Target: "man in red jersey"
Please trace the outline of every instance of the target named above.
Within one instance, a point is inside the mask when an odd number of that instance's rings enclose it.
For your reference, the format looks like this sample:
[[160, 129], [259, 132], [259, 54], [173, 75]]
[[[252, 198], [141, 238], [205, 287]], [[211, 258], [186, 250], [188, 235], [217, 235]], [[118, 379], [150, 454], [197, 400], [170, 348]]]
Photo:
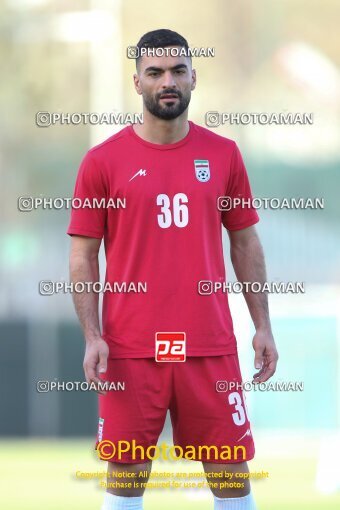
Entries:
[[[236, 143], [188, 121], [188, 108], [196, 80], [186, 40], [175, 32], [163, 29], [144, 34], [137, 46], [142, 55], [136, 60], [135, 89], [143, 99], [144, 123], [128, 126], [88, 152], [80, 165], [74, 197], [108, 204], [109, 199], [121, 199], [125, 207], [86, 207], [73, 209], [68, 233], [72, 236], [70, 263], [71, 281], [99, 282], [98, 251], [103, 237], [106, 251], [106, 282], [111, 285], [104, 293], [102, 334], [99, 327], [98, 294], [91, 292], [74, 295], [75, 306], [86, 340], [84, 368], [87, 381], [98, 385], [99, 397], [99, 423], [97, 444], [106, 441], [116, 446], [123, 440], [124, 452], [113, 451], [108, 464], [108, 480], [116, 480], [118, 471], [126, 483], [133, 477], [134, 483], [111, 484], [106, 492], [103, 510], [142, 509], [145, 477], [151, 470], [151, 460], [141, 452], [156, 445], [169, 409], [173, 428], [173, 439], [179, 453], [190, 446], [196, 453], [191, 458], [202, 461], [209, 482], [214, 475], [219, 483], [212, 488], [215, 510], [252, 510], [256, 508], [246, 476], [248, 472], [247, 461], [254, 457], [254, 446], [242, 392], [239, 388], [221, 387], [217, 381], [242, 383], [227, 294], [220, 289], [226, 278], [222, 247], [222, 224], [229, 232], [232, 262], [238, 279], [243, 282], [265, 282], [266, 277], [263, 253], [254, 225], [259, 219], [253, 207], [236, 206], [227, 211], [218, 210], [218, 197], [225, 196], [250, 202], [251, 192], [245, 167]], [[244, 292], [245, 297], [256, 331], [253, 342], [257, 383], [265, 381], [274, 374], [278, 357], [271, 330], [266, 293]], [[102, 391], [99, 385], [103, 381], [125, 381], [125, 391]], [[243, 484], [231, 487], [232, 473], [244, 473]], [[125, 446], [134, 443], [141, 447], [136, 452]], [[235, 455], [223, 456], [226, 444]]]

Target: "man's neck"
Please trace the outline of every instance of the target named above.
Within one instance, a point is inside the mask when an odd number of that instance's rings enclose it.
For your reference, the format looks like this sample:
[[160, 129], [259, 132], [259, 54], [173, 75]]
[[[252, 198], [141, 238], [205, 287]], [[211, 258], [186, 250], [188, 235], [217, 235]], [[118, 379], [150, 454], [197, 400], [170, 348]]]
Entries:
[[157, 118], [148, 112], [144, 112], [144, 124], [134, 124], [133, 128], [136, 134], [145, 141], [156, 144], [173, 144], [183, 139], [189, 133], [189, 123], [186, 116], [181, 115], [175, 119], [169, 121]]

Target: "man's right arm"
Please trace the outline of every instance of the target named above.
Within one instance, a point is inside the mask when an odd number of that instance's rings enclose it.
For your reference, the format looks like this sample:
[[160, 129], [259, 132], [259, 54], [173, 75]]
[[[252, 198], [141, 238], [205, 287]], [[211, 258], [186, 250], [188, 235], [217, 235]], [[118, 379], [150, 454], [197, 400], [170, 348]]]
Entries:
[[[100, 381], [98, 374], [106, 372], [107, 366], [107, 360], [109, 352], [108, 346], [101, 336], [99, 321], [99, 298], [98, 293], [85, 291], [80, 293], [73, 293], [73, 299], [76, 311], [84, 334], [86, 346], [83, 366], [87, 382], [99, 383]], [[82, 236], [73, 235], [71, 239], [70, 268], [70, 279], [73, 284], [80, 282], [99, 282], [99, 267], [98, 256], [101, 240], [99, 239]], [[104, 390], [98, 392], [104, 394]]]

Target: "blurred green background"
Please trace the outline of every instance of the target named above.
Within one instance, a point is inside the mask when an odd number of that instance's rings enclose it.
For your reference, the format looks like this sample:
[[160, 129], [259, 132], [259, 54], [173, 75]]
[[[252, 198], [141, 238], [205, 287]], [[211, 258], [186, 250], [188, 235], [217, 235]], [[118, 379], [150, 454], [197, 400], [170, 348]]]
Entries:
[[[41, 296], [38, 291], [39, 280], [67, 281], [69, 241], [66, 234], [69, 210], [18, 212], [17, 201], [20, 196], [71, 197], [79, 163], [87, 149], [124, 126], [57, 125], [43, 128], [35, 126], [36, 111], [141, 113], [141, 102], [133, 87], [134, 61], [126, 58], [126, 47], [135, 44], [143, 33], [158, 28], [170, 28], [184, 35], [191, 46], [215, 48], [216, 57], [193, 59], [199, 80], [190, 105], [190, 119], [204, 127], [205, 112], [314, 112], [314, 125], [222, 125], [213, 131], [236, 140], [245, 158], [255, 197], [322, 197], [326, 201], [324, 210], [260, 210], [259, 232], [265, 250], [269, 281], [305, 281], [305, 295], [272, 295], [270, 301], [273, 326], [280, 353], [279, 368], [274, 380], [304, 381], [304, 392], [248, 392], [247, 401], [257, 448], [256, 459], [250, 463], [251, 470], [269, 471], [269, 479], [254, 482], [253, 489], [260, 510], [312, 510], [340, 508], [340, 478], [337, 460], [340, 454], [340, 381], [339, 298], [340, 252], [339, 247], [340, 71], [339, 3], [335, 0], [318, 1], [310, 0], [221, 0], [160, 3], [153, 0], [91, 0], [4, 0], [0, 5], [1, 106], [0, 131], [1, 212], [0, 361], [0, 456], [1, 482], [0, 505], [1, 509], [88, 510], [100, 508], [103, 494], [96, 481], [77, 480], [74, 472], [105, 469], [92, 452], [97, 420], [96, 395], [78, 392], [37, 393], [36, 384], [39, 380], [82, 381], [83, 340], [69, 295]], [[144, 508], [213, 508], [209, 490], [148, 491]], [[249, 380], [253, 372], [252, 327], [242, 296], [234, 295], [230, 298], [244, 379]], [[225, 258], [230, 279], [234, 278], [229, 258], [227, 237], [224, 232]], [[200, 470], [195, 462], [181, 465], [183, 471]], [[171, 431], [168, 420], [162, 435], [169, 440]], [[165, 469], [156, 463], [154, 469]]]

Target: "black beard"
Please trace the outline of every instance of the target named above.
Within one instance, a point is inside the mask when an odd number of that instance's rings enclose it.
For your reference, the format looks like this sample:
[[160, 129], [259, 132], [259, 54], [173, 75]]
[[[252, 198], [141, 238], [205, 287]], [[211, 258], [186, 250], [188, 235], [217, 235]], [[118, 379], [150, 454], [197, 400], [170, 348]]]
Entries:
[[[143, 96], [145, 106], [150, 113], [156, 117], [165, 120], [172, 120], [176, 118], [182, 114], [187, 108], [190, 102], [191, 94], [187, 96], [183, 96], [181, 92], [168, 89], [163, 91], [155, 96]], [[164, 104], [164, 107], [159, 104], [160, 97], [165, 94], [176, 94], [178, 97], [178, 102], [174, 103]]]

